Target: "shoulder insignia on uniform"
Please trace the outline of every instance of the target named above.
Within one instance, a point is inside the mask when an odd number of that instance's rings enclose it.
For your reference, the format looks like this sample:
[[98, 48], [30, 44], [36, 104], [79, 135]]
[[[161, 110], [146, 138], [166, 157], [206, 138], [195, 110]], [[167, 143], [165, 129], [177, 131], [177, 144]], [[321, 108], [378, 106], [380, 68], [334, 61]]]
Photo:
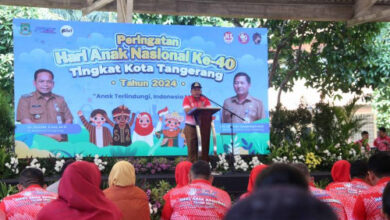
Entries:
[[32, 97], [34, 93], [27, 93], [29, 94], [25, 94], [20, 97], [25, 98]]
[[62, 99], [61, 98], [63, 99], [63, 96], [56, 94], [52, 93], [53, 97], [58, 98]]

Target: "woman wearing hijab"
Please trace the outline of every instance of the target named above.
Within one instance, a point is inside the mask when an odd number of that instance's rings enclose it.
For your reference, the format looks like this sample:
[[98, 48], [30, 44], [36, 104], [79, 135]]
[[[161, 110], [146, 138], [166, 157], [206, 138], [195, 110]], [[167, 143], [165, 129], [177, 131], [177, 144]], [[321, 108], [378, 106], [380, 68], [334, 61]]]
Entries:
[[104, 196], [103, 192], [100, 190], [101, 176], [99, 169], [94, 163], [83, 161], [77, 161], [68, 166], [63, 175], [60, 182], [58, 192], [58, 198], [47, 205], [41, 210], [37, 217], [37, 220], [59, 219], [64, 220], [104, 220], [109, 219], [118, 220], [121, 218], [121, 214], [118, 208]]
[[189, 174], [192, 164], [191, 162], [187, 161], [183, 161], [178, 163], [175, 169], [175, 175], [176, 187], [167, 192], [163, 197], [163, 198], [165, 201], [171, 191], [177, 188], [180, 188], [184, 186], [189, 184]]
[[333, 182], [329, 184], [326, 188], [326, 190], [328, 190], [333, 187], [332, 186], [333, 184], [343, 182], [350, 182], [351, 180], [350, 171], [351, 165], [348, 161], [344, 160], [340, 160], [336, 162], [335, 162], [331, 170], [331, 174], [333, 181]]
[[132, 164], [126, 161], [118, 161], [112, 168], [108, 180], [109, 188], [105, 189], [104, 193], [108, 199], [112, 201], [122, 212], [122, 220], [129, 220], [133, 219], [142, 220], [150, 220], [150, 211], [148, 198], [145, 192], [141, 189], [135, 185], [136, 179], [135, 170]]
[[266, 168], [269, 166], [262, 164], [260, 164], [253, 168], [250, 174], [247, 188], [247, 192], [240, 196], [240, 199], [243, 199], [247, 197], [252, 194], [252, 193], [254, 189], [255, 184], [257, 176]]

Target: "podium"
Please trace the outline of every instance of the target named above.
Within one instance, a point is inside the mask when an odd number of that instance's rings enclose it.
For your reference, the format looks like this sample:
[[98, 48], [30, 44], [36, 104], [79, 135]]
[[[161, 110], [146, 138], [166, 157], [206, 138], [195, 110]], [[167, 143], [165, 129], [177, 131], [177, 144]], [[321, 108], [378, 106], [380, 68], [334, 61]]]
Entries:
[[[212, 115], [220, 110], [220, 108], [210, 107], [203, 107], [201, 108], [195, 108], [188, 112], [189, 115], [193, 115], [195, 119], [196, 125], [196, 130], [198, 142], [198, 158], [200, 154], [201, 151], [201, 159], [208, 162], [209, 160], [209, 154], [210, 136], [212, 120]], [[216, 147], [215, 138], [214, 139], [214, 145], [215, 145], [214, 149], [216, 152]]]

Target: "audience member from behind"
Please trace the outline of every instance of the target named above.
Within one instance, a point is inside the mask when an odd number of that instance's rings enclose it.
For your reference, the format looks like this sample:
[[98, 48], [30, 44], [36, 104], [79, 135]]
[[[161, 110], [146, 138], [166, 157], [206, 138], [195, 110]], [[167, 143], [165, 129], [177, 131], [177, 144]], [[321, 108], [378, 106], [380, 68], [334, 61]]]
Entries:
[[270, 166], [263, 170], [256, 180], [255, 187], [255, 191], [257, 191], [272, 187], [281, 186], [289, 186], [299, 188], [308, 191], [308, 182], [302, 173], [296, 168], [292, 166], [287, 164], [278, 163]]
[[[344, 207], [342, 203], [325, 190], [310, 185], [309, 188], [313, 196], [329, 205], [337, 215], [339, 220], [345, 220], [347, 219], [347, 215]], [[309, 171], [308, 167], [303, 163], [295, 163], [294, 166], [295, 167], [301, 171], [309, 182], [312, 178]]]
[[357, 160], [351, 163], [351, 165], [350, 174], [352, 179], [351, 182], [351, 183], [359, 185], [371, 186], [368, 179], [368, 165], [367, 161], [363, 160]]
[[328, 185], [327, 188], [333, 186], [331, 185], [340, 182], [349, 182], [351, 181], [350, 170], [351, 164], [346, 160], [340, 160], [335, 162], [331, 170], [331, 174], [333, 181], [333, 182]]
[[353, 212], [353, 216], [355, 220], [364, 220], [385, 219], [381, 210], [382, 204], [382, 194], [387, 183], [390, 182], [390, 152], [380, 152], [372, 156], [371, 156], [368, 162], [368, 178], [371, 183], [372, 187], [359, 195], [356, 201]]
[[327, 189], [331, 195], [333, 197], [340, 201], [344, 206], [348, 219], [353, 219], [352, 213], [357, 197], [363, 192], [369, 189], [371, 187], [365, 181], [368, 172], [367, 165], [367, 161], [359, 160], [351, 163], [350, 173], [352, 180], [351, 182], [339, 182], [328, 186]]
[[259, 219], [270, 220], [337, 220], [337, 218], [329, 206], [315, 198], [302, 188], [284, 186], [282, 187], [276, 187], [265, 190], [260, 190], [254, 193], [246, 199], [242, 200], [232, 207], [227, 214], [225, 220], [257, 220]]
[[254, 190], [255, 182], [259, 174], [266, 168], [267, 168], [267, 165], [261, 164], [253, 168], [250, 174], [247, 188], [247, 192], [240, 196], [240, 199], [246, 198], [247, 197], [252, 194], [252, 193]]
[[83, 161], [76, 161], [68, 166], [64, 172], [60, 182], [58, 192], [59, 197], [43, 208], [37, 216], [37, 220], [61, 219], [88, 220], [104, 220], [108, 219], [113, 220], [118, 220], [121, 218], [121, 214], [118, 208], [111, 201], [106, 198], [101, 190], [100, 190], [101, 176], [99, 169], [94, 163]]
[[130, 220], [134, 219], [141, 220], [150, 220], [150, 212], [148, 198], [145, 192], [141, 189], [135, 186], [136, 180], [135, 170], [132, 164], [126, 161], [119, 161], [113, 166], [109, 175], [108, 183], [109, 187], [104, 192], [105, 196], [115, 204], [121, 211], [123, 220]]
[[[58, 194], [58, 188], [61, 178], [60, 179], [59, 179], [55, 182], [47, 187], [46, 190], [50, 192], [54, 192], [54, 193]], [[66, 161], [65, 162], [62, 167], [60, 171], [60, 177], [62, 177], [63, 174], [68, 165], [69, 165], [74, 162], [76, 161], [72, 159], [70, 159]]]
[[375, 146], [378, 151], [390, 151], [390, 138], [387, 134], [386, 132], [386, 128], [382, 127], [380, 127], [378, 132], [378, 136], [374, 141], [374, 148]]
[[224, 191], [212, 186], [211, 184], [213, 180], [208, 162], [199, 160], [193, 164], [190, 171], [190, 184], [174, 190], [170, 193], [163, 208], [162, 219], [216, 219], [222, 219], [231, 205], [231, 201], [229, 195]]
[[46, 191], [43, 187], [45, 183], [43, 174], [41, 170], [34, 168], [27, 168], [20, 173], [19, 182], [17, 186], [20, 192], [16, 194], [5, 197], [0, 204], [0, 211], [5, 214], [5, 218], [9, 220], [16, 219], [34, 219], [42, 208], [48, 203], [57, 198], [57, 194]]
[[390, 183], [387, 183], [387, 184], [384, 190], [382, 198], [383, 207], [382, 210], [384, 214], [386, 220], [390, 220]]
[[163, 197], [165, 201], [168, 198], [170, 193], [174, 190], [178, 188], [180, 188], [189, 184], [190, 178], [189, 173], [190, 175], [190, 171], [192, 164], [192, 163], [188, 161], [182, 161], [177, 164], [175, 170], [175, 175], [176, 187], [167, 192]]

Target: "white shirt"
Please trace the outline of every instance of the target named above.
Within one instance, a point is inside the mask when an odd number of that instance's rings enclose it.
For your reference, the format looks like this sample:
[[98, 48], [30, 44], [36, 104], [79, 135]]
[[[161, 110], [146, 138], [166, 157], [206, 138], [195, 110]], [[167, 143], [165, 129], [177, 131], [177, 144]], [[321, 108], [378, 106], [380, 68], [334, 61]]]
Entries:
[[104, 147], [103, 146], [103, 127], [98, 128], [98, 127], [95, 128], [96, 136], [96, 146], [100, 148]]

